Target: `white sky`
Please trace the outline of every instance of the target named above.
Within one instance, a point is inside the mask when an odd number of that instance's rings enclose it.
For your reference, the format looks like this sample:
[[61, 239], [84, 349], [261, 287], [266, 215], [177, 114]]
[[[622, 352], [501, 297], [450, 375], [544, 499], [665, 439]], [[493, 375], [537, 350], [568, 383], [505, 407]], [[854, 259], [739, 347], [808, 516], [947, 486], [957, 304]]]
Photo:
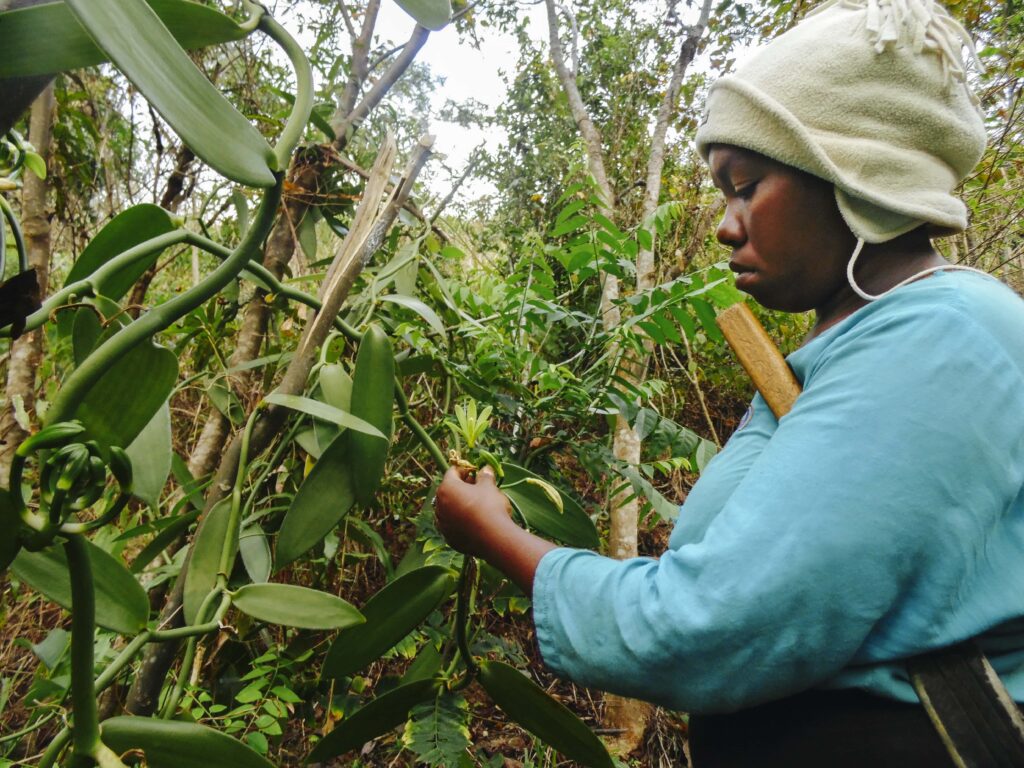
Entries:
[[[473, 99], [494, 110], [505, 100], [507, 90], [501, 72], [512, 73], [518, 56], [518, 46], [514, 35], [500, 33], [492, 27], [478, 29], [482, 47], [477, 51], [468, 41], [463, 42], [452, 25], [432, 33], [417, 57], [417, 61], [428, 66], [433, 74], [444, 81], [435, 93], [436, 104], [441, 107], [447, 99], [457, 102]], [[436, 137], [435, 151], [446, 156], [445, 163], [458, 176], [473, 150], [482, 142], [489, 151], [495, 151], [506, 137], [500, 128], [466, 128], [456, 124], [436, 121], [429, 126]], [[381, 4], [376, 31], [381, 38], [399, 42], [407, 39], [414, 25], [413, 20], [393, 0], [386, 0]], [[531, 36], [536, 39], [547, 38], [547, 22], [543, 4], [521, 6], [520, 12], [529, 19]], [[456, 199], [467, 200], [496, 192], [488, 182], [467, 180]], [[434, 194], [445, 195], [451, 186], [444, 172], [432, 174], [429, 184]]]
[[[473, 99], [494, 111], [505, 99], [507, 91], [502, 72], [512, 75], [518, 58], [518, 45], [513, 35], [501, 33], [493, 27], [482, 28], [478, 25], [477, 32], [482, 45], [479, 50], [463, 40], [453, 26], [432, 33], [417, 56], [417, 62], [427, 65], [442, 82], [434, 92], [433, 103], [438, 110], [449, 100], [460, 102]], [[445, 156], [443, 161], [455, 177], [460, 175], [472, 151], [482, 143], [491, 152], [496, 152], [506, 137], [500, 128], [468, 128], [436, 120], [429, 127], [436, 137], [435, 152]], [[399, 44], [407, 40], [416, 22], [392, 0], [383, 0], [378, 15], [375, 44]], [[518, 4], [518, 12], [528, 20], [528, 31], [532, 39], [546, 42], [548, 35], [545, 5], [540, 1]], [[463, 185], [456, 200], [465, 202], [498, 192], [489, 182], [472, 178]], [[450, 191], [451, 179], [438, 164], [424, 176], [432, 193], [440, 197]], [[651, 10], [660, 5], [649, 0], [638, 0], [642, 10]], [[302, 30], [292, 29], [302, 44], [306, 44]], [[694, 67], [708, 66], [705, 59], [700, 56]], [[686, 9], [685, 13], [695, 16], [697, 9]], [[478, 12], [486, 15], [486, 8]], [[288, 25], [287, 16], [282, 20]]]

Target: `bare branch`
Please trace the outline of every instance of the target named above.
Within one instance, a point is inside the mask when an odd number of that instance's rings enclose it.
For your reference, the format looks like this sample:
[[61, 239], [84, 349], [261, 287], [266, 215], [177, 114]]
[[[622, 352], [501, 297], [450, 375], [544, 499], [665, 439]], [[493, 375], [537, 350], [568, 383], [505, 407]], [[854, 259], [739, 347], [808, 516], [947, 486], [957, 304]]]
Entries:
[[[369, 179], [371, 173], [350, 159], [338, 153], [334, 153], [331, 158], [335, 162], [365, 179]], [[403, 204], [403, 209], [425, 224], [431, 223], [415, 201], [409, 199]], [[449, 238], [447, 234], [436, 225], [432, 225], [432, 229], [437, 236], [445, 243], [449, 242]]]
[[338, 0], [338, 5], [345, 25], [350, 37], [350, 41], [354, 44], [358, 34], [355, 31], [351, 15], [345, 2], [345, 0]]
[[416, 25], [402, 52], [392, 63], [387, 70], [358, 104], [347, 115], [339, 110], [332, 119], [331, 124], [335, 134], [334, 148], [340, 150], [347, 144], [351, 136], [409, 67], [430, 35], [430, 31], [420, 25]]
[[456, 21], [469, 13], [481, 4], [482, 0], [476, 0], [457, 12], [453, 14], [451, 19], [450, 24]]
[[[352, 59], [348, 78], [339, 100], [335, 117], [351, 113], [364, 86], [369, 72], [368, 62], [372, 37], [380, 6], [380, 0], [369, 0], [363, 18], [363, 22], [360, 32], [357, 37], [345, 10], [346, 22], [349, 26], [352, 43]], [[344, 0], [340, 2], [344, 10]]]
[[[648, 158], [645, 197], [642, 209], [642, 221], [651, 216], [657, 207], [660, 196], [661, 182], [665, 156], [666, 135], [671, 116], [675, 110], [685, 73], [696, 54], [700, 40], [707, 26], [711, 10], [712, 0], [704, 0], [698, 22], [688, 28], [681, 44], [669, 84], [661, 101], [652, 137], [650, 154]], [[654, 286], [655, 279], [653, 251], [644, 249], [637, 254], [637, 291], [647, 290]]]
[[395, 54], [404, 49], [407, 43], [403, 43], [398, 45], [379, 55], [369, 66], [369, 71], [373, 71], [385, 61]]
[[[605, 169], [601, 137], [589, 115], [581, 97], [575, 77], [567, 69], [558, 29], [558, 19], [554, 0], [545, 0], [549, 26], [550, 51], [555, 68], [568, 100], [573, 117], [584, 140], [587, 152], [589, 169], [597, 184], [600, 197], [609, 212], [614, 204], [614, 197]], [[619, 294], [618, 278], [610, 274], [604, 276], [601, 303], [601, 312], [604, 328], [609, 329], [618, 326], [621, 316], [615, 301]]]
[[439, 205], [431, 217], [429, 223], [433, 225], [446, 207], [451, 203], [459, 189], [483, 158], [482, 149], [483, 145], [481, 143], [471, 154], [470, 159], [465, 168], [460, 176], [455, 182], [451, 189]]
[[567, 5], [559, 4], [558, 7], [566, 17], [569, 23], [571, 32], [571, 50], [572, 68], [571, 72], [574, 77], [579, 73], [579, 56], [578, 52], [579, 30], [576, 18], [571, 9]]

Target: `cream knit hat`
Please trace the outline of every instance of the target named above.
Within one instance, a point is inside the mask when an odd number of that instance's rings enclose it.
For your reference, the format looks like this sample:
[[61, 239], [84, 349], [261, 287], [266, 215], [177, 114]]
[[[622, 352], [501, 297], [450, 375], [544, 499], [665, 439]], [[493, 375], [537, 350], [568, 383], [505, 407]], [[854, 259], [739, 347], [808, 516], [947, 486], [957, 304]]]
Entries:
[[951, 193], [980, 160], [987, 140], [976, 97], [966, 84], [962, 45], [973, 51], [968, 34], [933, 0], [830, 0], [754, 55], [733, 74], [720, 78], [709, 92], [704, 120], [695, 140], [705, 160], [713, 143], [729, 144], [749, 149], [832, 182], [840, 211], [854, 234], [870, 243], [886, 242], [927, 222], [935, 235], [966, 229], [966, 206]]

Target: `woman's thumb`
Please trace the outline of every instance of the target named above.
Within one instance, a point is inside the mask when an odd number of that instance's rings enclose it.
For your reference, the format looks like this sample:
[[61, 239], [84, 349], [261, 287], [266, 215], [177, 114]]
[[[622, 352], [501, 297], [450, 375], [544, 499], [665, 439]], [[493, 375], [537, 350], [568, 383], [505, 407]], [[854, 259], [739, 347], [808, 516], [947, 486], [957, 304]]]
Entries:
[[476, 485], [486, 485], [496, 487], [496, 476], [493, 468], [489, 466], [486, 466], [478, 470], [476, 477]]

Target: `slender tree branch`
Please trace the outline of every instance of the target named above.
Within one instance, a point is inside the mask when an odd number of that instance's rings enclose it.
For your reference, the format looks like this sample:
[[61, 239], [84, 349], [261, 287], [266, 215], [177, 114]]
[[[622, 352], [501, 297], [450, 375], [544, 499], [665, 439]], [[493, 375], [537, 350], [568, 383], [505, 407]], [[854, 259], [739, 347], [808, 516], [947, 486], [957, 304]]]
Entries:
[[472, 153], [466, 166], [461, 174], [445, 197], [436, 208], [428, 223], [433, 226], [443, 211], [452, 201], [462, 185], [483, 159], [482, 149], [483, 145], [479, 145]]
[[[689, 28], [681, 44], [669, 84], [661, 101], [652, 137], [650, 154], [648, 158], [645, 197], [643, 205], [641, 221], [646, 221], [656, 210], [660, 196], [667, 130], [672, 115], [675, 110], [685, 73], [696, 54], [699, 42], [707, 26], [711, 10], [712, 0], [704, 0], [698, 22]], [[655, 268], [652, 250], [642, 249], [637, 256], [637, 291], [649, 290], [655, 283]]]
[[346, 146], [351, 136], [409, 67], [428, 38], [430, 33], [426, 28], [416, 25], [402, 52], [358, 104], [346, 114], [338, 110], [330, 123], [335, 134], [334, 148], [340, 151]]
[[363, 23], [357, 37], [343, 0], [340, 1], [352, 42], [352, 50], [349, 74], [338, 103], [335, 119], [340, 115], [347, 115], [351, 113], [364, 86], [369, 71], [367, 63], [374, 30], [380, 6], [380, 0], [370, 0], [363, 15]]

